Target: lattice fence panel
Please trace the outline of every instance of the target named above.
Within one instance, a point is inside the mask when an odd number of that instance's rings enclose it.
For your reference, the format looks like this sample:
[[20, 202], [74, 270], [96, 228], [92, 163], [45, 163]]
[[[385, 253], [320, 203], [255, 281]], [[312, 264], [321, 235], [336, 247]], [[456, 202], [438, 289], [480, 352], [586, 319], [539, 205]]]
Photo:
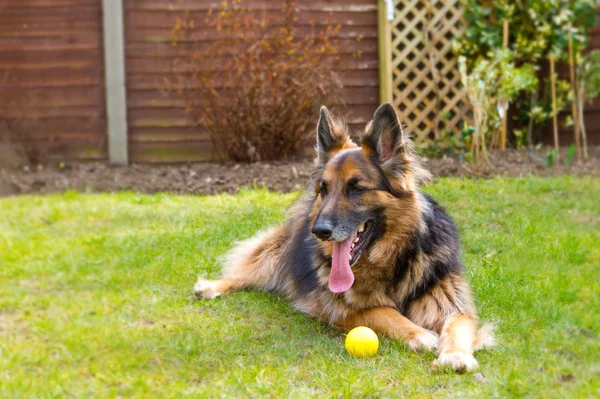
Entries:
[[452, 52], [452, 39], [464, 30], [460, 0], [394, 0], [395, 14], [391, 29], [392, 37], [391, 49], [392, 53], [392, 85], [393, 101], [400, 113], [403, 123], [407, 124], [418, 141], [422, 142], [439, 138], [450, 132], [459, 133], [462, 129], [464, 120], [469, 120], [470, 106], [461, 85], [456, 56]]

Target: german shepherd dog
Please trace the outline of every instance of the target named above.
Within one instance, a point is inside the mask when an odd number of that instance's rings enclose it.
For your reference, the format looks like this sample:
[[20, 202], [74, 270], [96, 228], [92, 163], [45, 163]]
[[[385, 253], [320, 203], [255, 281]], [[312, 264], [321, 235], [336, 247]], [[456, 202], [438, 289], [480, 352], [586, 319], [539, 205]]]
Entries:
[[445, 367], [460, 371], [474, 370], [478, 364], [473, 355], [473, 351], [494, 344], [490, 325], [479, 328], [469, 286], [465, 279], [459, 256], [459, 235], [454, 222], [437, 202], [419, 190], [419, 186], [431, 176], [423, 167], [403, 129], [392, 105], [386, 102], [377, 109], [358, 145], [350, 139], [345, 125], [333, 117], [325, 107], [321, 108], [318, 124], [315, 166], [306, 191], [292, 207], [290, 219], [281, 226], [267, 230], [239, 244], [228, 254], [221, 280], [199, 279], [193, 288], [197, 297], [211, 299], [249, 286], [278, 294], [291, 301], [296, 308], [331, 325], [347, 330], [366, 325], [380, 335], [403, 342], [412, 350], [438, 351], [433, 368]]

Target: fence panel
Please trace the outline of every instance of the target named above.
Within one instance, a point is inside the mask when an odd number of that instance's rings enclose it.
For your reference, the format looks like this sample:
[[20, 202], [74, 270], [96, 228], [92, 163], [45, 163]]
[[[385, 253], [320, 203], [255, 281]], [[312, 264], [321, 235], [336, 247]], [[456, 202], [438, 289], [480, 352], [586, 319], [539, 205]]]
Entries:
[[463, 121], [469, 117], [470, 106], [461, 88], [460, 75], [457, 66], [457, 59], [452, 52], [451, 45], [452, 39], [465, 30], [461, 19], [462, 11], [459, 0], [394, 0], [395, 14], [391, 27], [392, 77], [392, 86], [393, 102], [398, 109], [402, 120], [409, 128], [415, 136], [417, 141], [421, 142], [440, 137], [450, 131], [457, 133], [461, 130]]
[[[209, 14], [209, 10], [220, 7], [221, 1], [199, 0], [124, 0], [125, 16], [126, 64], [127, 79], [130, 157], [133, 162], [174, 162], [208, 160], [212, 158], [212, 147], [207, 134], [187, 118], [180, 100], [162, 96], [158, 90], [165, 87], [164, 78], [170, 76], [174, 59], [178, 56], [191, 56], [199, 46], [214, 46], [221, 35], [213, 29], [204, 29], [202, 25]], [[337, 111], [346, 114], [353, 130], [363, 129], [378, 105], [377, 18], [377, 5], [375, 0], [331, 0], [325, 1], [308, 0], [297, 2], [299, 32], [308, 32], [312, 22], [322, 25], [342, 25], [337, 37], [342, 60], [340, 74], [343, 86], [344, 107], [338, 105]], [[198, 29], [196, 42], [182, 43], [176, 48], [171, 45], [171, 32], [178, 18], [187, 15], [194, 20]], [[267, 10], [279, 7], [285, 1], [245, 0], [244, 4], [250, 8], [261, 9], [264, 5]]]
[[[4, 146], [15, 147], [25, 146], [32, 156], [39, 152], [41, 158], [74, 159], [106, 159], [106, 133], [104, 95], [104, 75], [102, 45], [102, 9], [100, 0], [31, 0], [11, 1], [1, 0], [0, 8], [0, 139], [10, 137], [11, 145], [4, 141]], [[51, 154], [41, 154], [50, 150]], [[11, 153], [10, 147], [6, 152]]]

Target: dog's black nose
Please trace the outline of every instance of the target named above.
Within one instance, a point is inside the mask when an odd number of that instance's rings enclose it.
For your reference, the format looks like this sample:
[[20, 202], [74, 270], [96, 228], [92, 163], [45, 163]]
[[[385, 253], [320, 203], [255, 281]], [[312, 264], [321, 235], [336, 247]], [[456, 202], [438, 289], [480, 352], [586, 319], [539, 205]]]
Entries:
[[316, 235], [319, 239], [323, 240], [327, 240], [331, 237], [333, 228], [333, 224], [329, 221], [317, 220], [314, 224], [312, 229], [312, 233]]

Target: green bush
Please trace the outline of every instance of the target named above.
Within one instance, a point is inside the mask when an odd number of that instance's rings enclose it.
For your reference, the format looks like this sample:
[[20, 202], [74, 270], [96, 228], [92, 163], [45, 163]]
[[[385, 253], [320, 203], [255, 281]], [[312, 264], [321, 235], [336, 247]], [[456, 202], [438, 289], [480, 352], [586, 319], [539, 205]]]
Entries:
[[[508, 20], [509, 25], [508, 48], [511, 62], [518, 69], [525, 68], [536, 73], [539, 78], [535, 85], [521, 85], [518, 81], [511, 90], [511, 107], [514, 111], [510, 113], [517, 144], [533, 144], [533, 130], [540, 127], [553, 116], [550, 89], [550, 80], [547, 76], [542, 78], [540, 74], [547, 65], [549, 57], [553, 56], [557, 61], [568, 62], [568, 50], [569, 32], [572, 38], [574, 53], [578, 56], [588, 43], [590, 29], [596, 24], [596, 0], [561, 1], [557, 0], [523, 0], [516, 2], [500, 0], [487, 1], [479, 0], [463, 0], [464, 17], [467, 27], [463, 34], [454, 41], [454, 49], [457, 55], [465, 57], [468, 74], [482, 62], [494, 63], [498, 49], [503, 48], [503, 28], [504, 20]], [[569, 81], [558, 78], [557, 83], [557, 108], [560, 110], [573, 100]], [[501, 69], [503, 63], [499, 63], [496, 67]]]

